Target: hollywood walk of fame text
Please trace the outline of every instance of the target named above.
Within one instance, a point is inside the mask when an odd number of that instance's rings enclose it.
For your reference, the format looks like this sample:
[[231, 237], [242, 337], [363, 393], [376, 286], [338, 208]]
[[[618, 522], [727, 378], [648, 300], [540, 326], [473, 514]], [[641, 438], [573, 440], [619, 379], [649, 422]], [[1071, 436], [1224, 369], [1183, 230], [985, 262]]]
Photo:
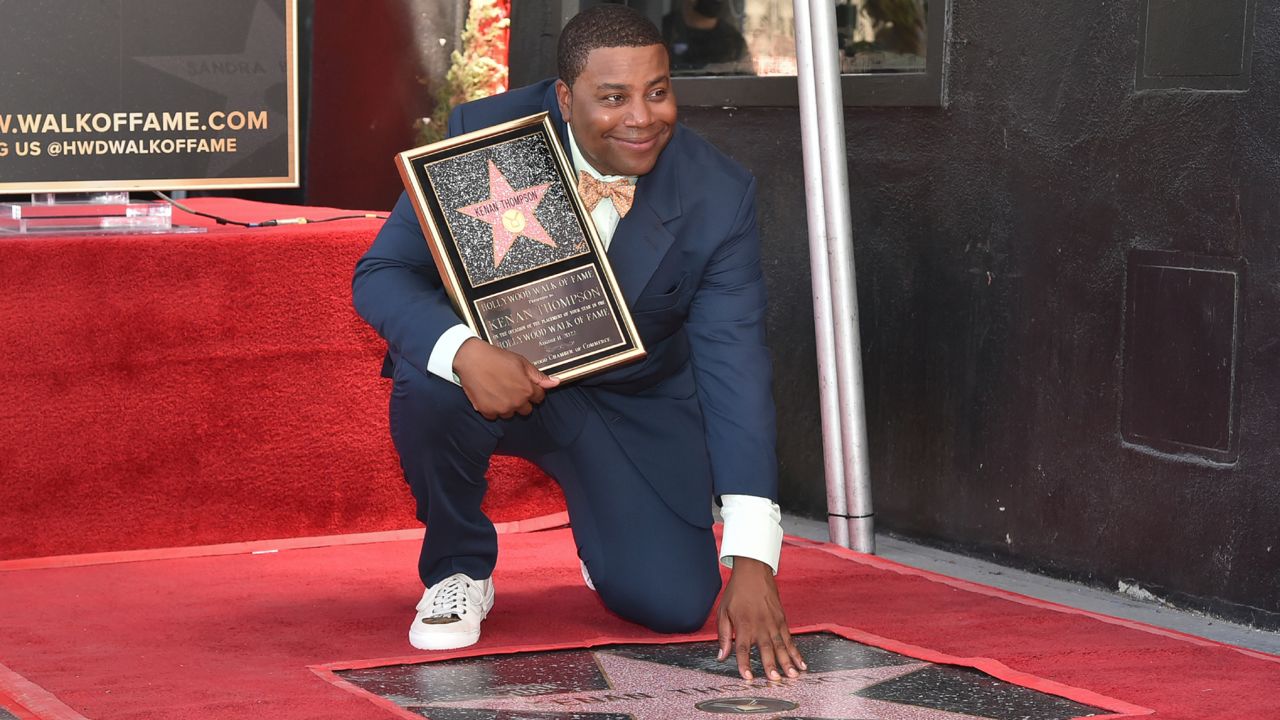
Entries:
[[620, 346], [625, 342], [616, 317], [610, 308], [602, 282], [595, 267], [588, 265], [546, 278], [515, 289], [477, 300], [474, 304], [492, 345], [523, 355], [537, 367], [546, 367], [570, 359]]

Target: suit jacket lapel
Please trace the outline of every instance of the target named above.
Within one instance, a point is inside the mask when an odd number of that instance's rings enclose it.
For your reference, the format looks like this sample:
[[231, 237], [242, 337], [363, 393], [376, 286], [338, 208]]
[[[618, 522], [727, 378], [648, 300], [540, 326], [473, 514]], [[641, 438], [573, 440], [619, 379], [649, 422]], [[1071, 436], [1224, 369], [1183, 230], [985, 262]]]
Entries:
[[632, 209], [618, 225], [608, 251], [611, 266], [628, 306], [633, 306], [661, 261], [674, 242], [674, 238], [648, 204], [640, 202], [639, 190]]
[[628, 305], [633, 305], [676, 239], [666, 228], [665, 223], [682, 215], [679, 163], [683, 129], [677, 125], [672, 139], [660, 156], [653, 170], [638, 179], [634, 203], [631, 211], [620, 221], [610, 245], [608, 255]]

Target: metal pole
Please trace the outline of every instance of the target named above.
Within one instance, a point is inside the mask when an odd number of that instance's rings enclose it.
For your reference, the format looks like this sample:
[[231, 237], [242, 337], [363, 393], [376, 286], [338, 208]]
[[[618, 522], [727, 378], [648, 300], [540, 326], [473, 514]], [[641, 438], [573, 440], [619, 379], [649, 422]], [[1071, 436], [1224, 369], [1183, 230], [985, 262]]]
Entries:
[[810, 4], [815, 87], [819, 136], [822, 140], [821, 158], [829, 252], [841, 433], [849, 533], [854, 551], [874, 553], [874, 535], [858, 318], [844, 124], [834, 9], [834, 4], [828, 0], [817, 0]]
[[831, 296], [821, 162], [808, 0], [794, 0], [796, 55], [808, 224], [813, 306], [820, 399], [820, 407], [830, 542], [843, 547], [850, 547], [844, 468], [842, 455], [838, 387], [836, 372], [834, 328], [832, 322]]

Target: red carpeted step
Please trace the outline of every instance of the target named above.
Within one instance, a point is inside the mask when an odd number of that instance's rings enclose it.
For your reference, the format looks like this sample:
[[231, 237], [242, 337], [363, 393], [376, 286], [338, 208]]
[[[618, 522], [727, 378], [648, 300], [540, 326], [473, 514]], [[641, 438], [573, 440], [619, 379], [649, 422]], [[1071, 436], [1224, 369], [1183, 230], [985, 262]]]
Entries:
[[[378, 375], [385, 346], [351, 309], [350, 282], [355, 262], [368, 247], [381, 222], [365, 221], [253, 230], [215, 229], [206, 234], [175, 236], [0, 238], [0, 511], [0, 559], [419, 527], [388, 436], [386, 413], [389, 382]], [[527, 463], [500, 457], [490, 470], [493, 491], [486, 508], [495, 521], [506, 522], [564, 511], [563, 499], [552, 481]], [[204, 199], [191, 202], [207, 211], [241, 219], [338, 214], [337, 210], [273, 206], [232, 200]]]

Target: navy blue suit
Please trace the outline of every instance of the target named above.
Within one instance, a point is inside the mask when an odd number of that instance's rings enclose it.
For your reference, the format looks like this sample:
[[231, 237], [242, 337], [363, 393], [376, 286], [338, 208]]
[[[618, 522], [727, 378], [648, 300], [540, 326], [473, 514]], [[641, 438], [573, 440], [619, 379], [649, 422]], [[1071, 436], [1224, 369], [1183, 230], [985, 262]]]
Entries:
[[[488, 422], [475, 412], [459, 387], [427, 372], [428, 359], [439, 336], [459, 321], [442, 287], [413, 208], [404, 195], [356, 270], [352, 290], [357, 311], [389, 342], [388, 366], [395, 381], [390, 408], [392, 434], [427, 533], [418, 571], [428, 586], [455, 572], [488, 578], [497, 556], [493, 527], [479, 510], [490, 453], [524, 456], [546, 469], [563, 486], [579, 551], [603, 600], [614, 611], [657, 630], [676, 631], [700, 627], [720, 587], [710, 509], [714, 495], [743, 494], [776, 499], [775, 419], [771, 391], [771, 363], [764, 336], [765, 294], [756, 221], [755, 182], [747, 171], [680, 124], [652, 171], [638, 180], [633, 208], [618, 224], [607, 254], [649, 355], [644, 360], [553, 390], [531, 416]], [[569, 132], [558, 109], [552, 80], [456, 107], [449, 121], [452, 136], [548, 110], [567, 150]]]

